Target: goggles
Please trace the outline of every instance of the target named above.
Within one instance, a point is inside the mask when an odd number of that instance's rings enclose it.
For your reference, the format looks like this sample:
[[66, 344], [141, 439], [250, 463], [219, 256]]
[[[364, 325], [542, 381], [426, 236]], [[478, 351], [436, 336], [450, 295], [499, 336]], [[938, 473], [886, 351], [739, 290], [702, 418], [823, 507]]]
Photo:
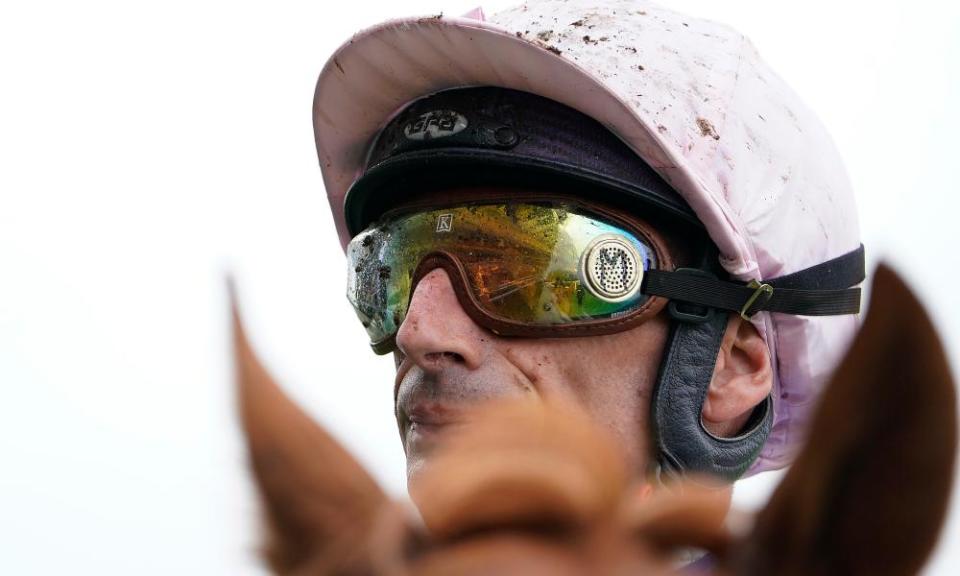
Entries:
[[353, 238], [347, 249], [348, 271], [348, 298], [369, 334], [374, 351], [382, 355], [395, 349], [394, 337], [405, 316], [415, 285], [428, 272], [439, 267], [447, 271], [461, 306], [475, 322], [497, 334], [508, 336], [545, 337], [598, 335], [625, 330], [643, 322], [661, 309], [667, 300], [641, 292], [644, 275], [656, 269], [673, 269], [670, 257], [659, 238], [645, 223], [609, 209], [554, 202], [488, 202], [444, 208], [393, 212]]

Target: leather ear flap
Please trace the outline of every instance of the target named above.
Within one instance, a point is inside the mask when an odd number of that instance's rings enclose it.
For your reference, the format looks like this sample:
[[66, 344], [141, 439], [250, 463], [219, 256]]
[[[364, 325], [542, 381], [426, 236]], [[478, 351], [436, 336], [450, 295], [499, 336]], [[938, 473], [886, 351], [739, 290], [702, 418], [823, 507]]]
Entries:
[[672, 324], [651, 403], [651, 424], [661, 473], [676, 475], [695, 473], [711, 475], [732, 483], [743, 474], [758, 455], [771, 430], [773, 417], [772, 403], [769, 397], [751, 414], [743, 433], [734, 438], [718, 438], [704, 428], [701, 415], [728, 320], [726, 313], [712, 313], [695, 322], [675, 319]]
[[947, 512], [957, 444], [956, 399], [952, 379], [940, 341], [920, 304], [891, 270], [882, 264], [876, 271], [870, 310], [860, 333], [822, 396], [806, 445], [757, 521], [753, 535], [747, 541], [736, 573], [796, 575], [869, 574], [902, 575], [917, 574], [932, 549]]
[[262, 366], [246, 339], [234, 302], [232, 309], [239, 407], [252, 465], [262, 499], [270, 533], [264, 554], [276, 573], [287, 574], [311, 566], [310, 573], [354, 573], [346, 569], [369, 563], [367, 543], [375, 522], [388, 504], [384, 494], [371, 478], [345, 450], [286, 396]]

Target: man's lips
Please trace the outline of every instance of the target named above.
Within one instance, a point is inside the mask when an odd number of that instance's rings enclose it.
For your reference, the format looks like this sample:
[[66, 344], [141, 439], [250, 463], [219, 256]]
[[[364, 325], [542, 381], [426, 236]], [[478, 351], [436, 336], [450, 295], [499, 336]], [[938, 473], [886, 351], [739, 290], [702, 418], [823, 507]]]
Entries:
[[407, 413], [408, 418], [412, 422], [430, 425], [443, 425], [456, 422], [462, 420], [462, 411], [437, 402], [420, 402], [413, 405]]
[[401, 437], [408, 460], [426, 455], [437, 441], [445, 439], [454, 429], [466, 424], [475, 409], [482, 403], [512, 396], [523, 397], [535, 390], [527, 374], [513, 370], [499, 371], [491, 368], [483, 371], [467, 370], [459, 364], [445, 364], [442, 370], [427, 370], [413, 362], [411, 356], [406, 356], [401, 361], [394, 387], [395, 412]]
[[408, 450], [419, 450], [427, 448], [436, 442], [447, 431], [460, 425], [465, 422], [464, 410], [436, 402], [417, 402], [407, 410], [402, 411], [402, 423], [406, 446]]

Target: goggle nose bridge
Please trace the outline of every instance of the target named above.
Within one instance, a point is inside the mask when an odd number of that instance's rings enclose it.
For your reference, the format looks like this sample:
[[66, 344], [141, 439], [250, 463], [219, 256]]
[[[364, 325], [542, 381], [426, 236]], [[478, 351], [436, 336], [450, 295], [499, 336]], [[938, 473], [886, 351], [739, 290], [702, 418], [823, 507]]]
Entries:
[[486, 317], [480, 312], [481, 304], [477, 301], [470, 288], [467, 272], [461, 261], [451, 252], [443, 250], [433, 250], [424, 254], [413, 269], [408, 299], [406, 304], [404, 317], [397, 324], [398, 328], [409, 312], [413, 297], [420, 282], [427, 274], [439, 268], [446, 272], [455, 295], [460, 306], [478, 325], [482, 326], [486, 325]]

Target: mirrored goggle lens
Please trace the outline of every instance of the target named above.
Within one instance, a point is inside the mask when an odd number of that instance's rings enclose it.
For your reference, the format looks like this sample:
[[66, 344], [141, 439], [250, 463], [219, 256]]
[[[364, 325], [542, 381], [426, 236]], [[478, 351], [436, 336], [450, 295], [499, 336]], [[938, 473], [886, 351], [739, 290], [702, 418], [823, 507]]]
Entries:
[[657, 267], [655, 252], [648, 241], [631, 231], [574, 208], [531, 204], [488, 204], [434, 210], [394, 217], [371, 227], [354, 238], [348, 247], [348, 296], [378, 352], [386, 352], [407, 311], [417, 267], [427, 254], [442, 253], [458, 260], [466, 278], [451, 278], [451, 282], [465, 282], [473, 297], [467, 305], [479, 307], [483, 317], [499, 320], [493, 331], [509, 335], [503, 323], [530, 326], [553, 326], [607, 318], [618, 318], [642, 306], [646, 299], [639, 291], [644, 271]]

